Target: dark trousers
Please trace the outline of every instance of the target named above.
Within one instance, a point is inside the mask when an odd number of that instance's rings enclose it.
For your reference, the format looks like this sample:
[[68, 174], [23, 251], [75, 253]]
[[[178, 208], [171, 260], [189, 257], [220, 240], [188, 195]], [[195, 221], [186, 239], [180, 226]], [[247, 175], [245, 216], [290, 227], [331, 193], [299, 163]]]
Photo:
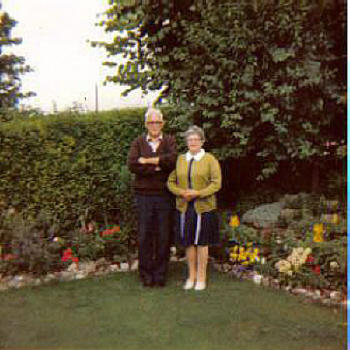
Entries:
[[141, 195], [137, 194], [136, 199], [138, 214], [139, 227], [138, 231], [139, 251], [139, 274], [142, 281], [163, 282], [165, 281], [168, 266], [171, 235], [173, 229], [172, 225], [175, 205], [174, 199], [170, 194], [162, 196], [156, 195]]

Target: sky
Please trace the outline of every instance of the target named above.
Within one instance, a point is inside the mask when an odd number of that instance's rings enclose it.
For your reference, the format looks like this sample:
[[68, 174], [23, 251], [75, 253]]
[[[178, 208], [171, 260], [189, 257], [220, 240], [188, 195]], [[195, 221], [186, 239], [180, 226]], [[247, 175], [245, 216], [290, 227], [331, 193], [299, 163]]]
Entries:
[[120, 93], [126, 88], [113, 84], [103, 85], [106, 76], [114, 72], [110, 69], [101, 65], [107, 57], [103, 48], [92, 48], [87, 40], [102, 40], [109, 39], [103, 29], [95, 25], [101, 18], [101, 14], [108, 8], [108, 0], [2, 0], [2, 9], [18, 22], [12, 33], [12, 37], [22, 37], [22, 44], [10, 47], [9, 51], [24, 57], [34, 71], [22, 76], [22, 92], [33, 91], [37, 96], [23, 100], [21, 104], [40, 109], [45, 112], [53, 112], [55, 104], [59, 111], [65, 110], [77, 103], [83, 106], [85, 110], [95, 111], [95, 89], [96, 83], [98, 90], [98, 102], [99, 110], [106, 110], [136, 106], [149, 106], [154, 100], [157, 94], [149, 94], [143, 97], [141, 92], [134, 92], [123, 98]]

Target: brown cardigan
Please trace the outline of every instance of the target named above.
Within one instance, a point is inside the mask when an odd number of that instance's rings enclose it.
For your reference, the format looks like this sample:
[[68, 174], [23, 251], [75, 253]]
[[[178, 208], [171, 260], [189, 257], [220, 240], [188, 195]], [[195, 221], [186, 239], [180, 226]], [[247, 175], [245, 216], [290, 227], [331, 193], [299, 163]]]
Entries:
[[[136, 175], [133, 184], [133, 188], [136, 194], [161, 195], [169, 193], [166, 185], [169, 174], [175, 167], [177, 156], [177, 150], [175, 137], [170, 135], [163, 134], [163, 138], [156, 152], [154, 152], [146, 140], [146, 135], [142, 135], [136, 138], [132, 143], [129, 151], [127, 164], [130, 171]], [[156, 166], [151, 164], [141, 164], [137, 162], [140, 157], [144, 157], [148, 158], [153, 157], [159, 157], [159, 163], [160, 171], [155, 170]]]

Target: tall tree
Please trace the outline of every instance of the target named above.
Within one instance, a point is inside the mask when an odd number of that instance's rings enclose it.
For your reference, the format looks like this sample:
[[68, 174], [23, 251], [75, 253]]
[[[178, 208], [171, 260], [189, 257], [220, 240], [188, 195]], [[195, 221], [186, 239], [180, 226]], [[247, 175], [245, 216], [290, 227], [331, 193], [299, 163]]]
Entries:
[[[215, 0], [169, 1], [158, 0], [140, 1], [112, 1], [106, 22], [102, 23], [108, 31], [117, 31], [112, 43], [99, 43], [107, 49], [111, 59], [121, 53], [128, 62], [119, 65], [116, 73], [108, 80], [129, 86], [127, 92], [140, 87], [146, 91], [163, 87], [163, 96], [176, 106], [178, 113], [172, 122], [180, 124], [196, 123], [206, 128], [210, 147], [222, 159], [243, 157], [248, 154], [256, 156], [256, 160], [263, 164], [261, 178], [274, 174], [280, 161], [302, 159], [318, 163], [322, 162], [326, 141], [340, 141], [345, 139], [343, 129], [345, 124], [344, 111], [346, 51], [345, 39], [346, 5], [342, 0], [329, 1], [323, 0], [255, 0], [249, 1]], [[110, 60], [106, 64], [118, 65]]]
[[31, 71], [30, 67], [26, 65], [24, 57], [18, 56], [8, 52], [8, 48], [13, 45], [19, 45], [23, 41], [19, 38], [13, 38], [11, 35], [12, 30], [16, 25], [17, 22], [10, 17], [7, 12], [0, 12], [0, 110], [3, 110], [17, 106], [19, 99], [33, 95], [33, 93], [25, 93], [21, 92], [21, 74]]

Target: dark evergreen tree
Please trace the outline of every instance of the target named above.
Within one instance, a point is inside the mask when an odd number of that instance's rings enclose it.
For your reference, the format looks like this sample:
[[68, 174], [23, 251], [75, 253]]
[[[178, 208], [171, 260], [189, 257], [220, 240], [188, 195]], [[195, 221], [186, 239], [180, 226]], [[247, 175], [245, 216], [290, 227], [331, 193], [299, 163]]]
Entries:
[[17, 22], [13, 19], [5, 12], [0, 12], [0, 108], [2, 116], [1, 119], [6, 120], [5, 111], [10, 108], [17, 107], [18, 103], [21, 98], [32, 96], [34, 93], [23, 93], [21, 90], [21, 75], [32, 70], [25, 63], [25, 58], [9, 52], [8, 48], [13, 45], [20, 45], [23, 39], [17, 38], [13, 38], [11, 35], [12, 29], [16, 26]]

